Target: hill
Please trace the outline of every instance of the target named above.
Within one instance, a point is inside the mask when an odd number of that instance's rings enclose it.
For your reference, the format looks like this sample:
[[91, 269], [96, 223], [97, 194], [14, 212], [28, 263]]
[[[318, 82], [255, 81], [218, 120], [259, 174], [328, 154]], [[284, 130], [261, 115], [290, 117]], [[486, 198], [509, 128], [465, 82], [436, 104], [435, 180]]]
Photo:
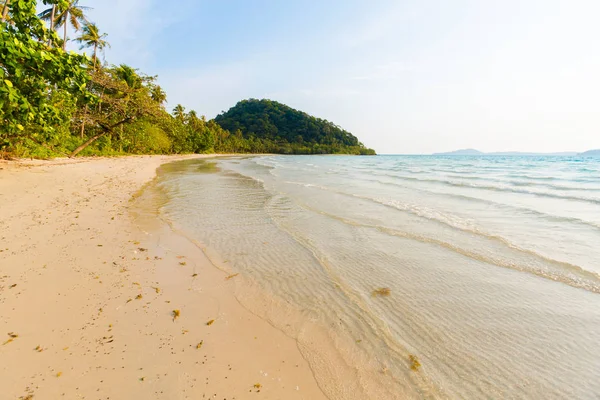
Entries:
[[577, 154], [580, 156], [589, 156], [600, 157], [600, 149], [594, 149], [596, 150], [591, 150], [581, 153]]
[[462, 149], [454, 151], [439, 153], [435, 153], [432, 155], [484, 155], [485, 153], [479, 151], [474, 149]]
[[227, 111], [217, 116], [215, 120], [221, 127], [248, 140], [259, 140], [265, 145], [267, 152], [287, 154], [351, 154], [374, 155], [375, 151], [367, 148], [352, 134], [331, 122], [318, 118], [275, 101], [263, 99], [248, 99], [239, 102]]
[[483, 152], [473, 149], [462, 149], [454, 151], [443, 153], [435, 153], [432, 155], [468, 155], [475, 156], [479, 155], [494, 156], [566, 156], [571, 156], [582, 155], [575, 152], [566, 152], [546, 153], [524, 152], [493, 152], [487, 153]]

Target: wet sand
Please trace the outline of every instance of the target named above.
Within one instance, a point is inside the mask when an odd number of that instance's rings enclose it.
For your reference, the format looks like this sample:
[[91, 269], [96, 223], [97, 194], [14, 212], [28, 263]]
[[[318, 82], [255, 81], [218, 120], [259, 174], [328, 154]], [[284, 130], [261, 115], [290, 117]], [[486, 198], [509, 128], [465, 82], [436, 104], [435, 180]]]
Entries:
[[162, 399], [212, 398], [221, 399], [325, 399], [306, 361], [302, 358], [297, 342], [241, 306], [234, 296], [235, 279], [213, 266], [200, 249], [151, 216], [150, 207], [146, 213], [132, 197], [154, 178], [158, 165], [184, 157], [147, 156], [139, 157], [7, 162], [0, 163], [0, 386], [3, 398], [11, 398]]

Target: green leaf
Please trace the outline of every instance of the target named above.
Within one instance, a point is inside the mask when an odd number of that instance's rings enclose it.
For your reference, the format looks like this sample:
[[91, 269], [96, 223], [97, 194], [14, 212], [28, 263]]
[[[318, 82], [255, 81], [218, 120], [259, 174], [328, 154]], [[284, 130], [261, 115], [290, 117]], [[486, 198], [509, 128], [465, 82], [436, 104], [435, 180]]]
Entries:
[[24, 128], [21, 124], [17, 124], [17, 128], [22, 131], [24, 130]]
[[4, 81], [6, 85], [10, 88], [14, 87], [13, 86], [12, 82], [6, 79]]

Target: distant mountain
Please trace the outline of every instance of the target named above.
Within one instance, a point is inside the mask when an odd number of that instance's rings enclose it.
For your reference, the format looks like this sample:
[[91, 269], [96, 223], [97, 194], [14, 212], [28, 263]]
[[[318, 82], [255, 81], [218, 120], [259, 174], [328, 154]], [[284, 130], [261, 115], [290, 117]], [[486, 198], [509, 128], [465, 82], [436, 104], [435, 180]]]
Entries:
[[493, 152], [491, 153], [486, 153], [486, 155], [510, 156], [566, 156], [575, 156], [579, 154], [576, 152], [567, 152], [545, 153], [540, 153], [518, 152]]
[[[483, 152], [473, 149], [462, 149], [456, 151], [441, 153], [435, 153], [432, 155], [481, 155], [504, 156], [567, 156], [571, 156], [584, 155], [585, 153], [578, 154], [577, 152], [567, 152], [545, 153], [521, 152], [495, 152], [487, 153]], [[587, 153], [591, 153], [596, 152], [600, 153], [600, 150], [594, 150]]]
[[479, 151], [474, 149], [462, 149], [454, 151], [441, 153], [435, 153], [432, 155], [484, 155], [485, 153]]
[[600, 155], [600, 149], [594, 149], [596, 150], [591, 150], [581, 153], [577, 154], [580, 156], [590, 156], [599, 157]]

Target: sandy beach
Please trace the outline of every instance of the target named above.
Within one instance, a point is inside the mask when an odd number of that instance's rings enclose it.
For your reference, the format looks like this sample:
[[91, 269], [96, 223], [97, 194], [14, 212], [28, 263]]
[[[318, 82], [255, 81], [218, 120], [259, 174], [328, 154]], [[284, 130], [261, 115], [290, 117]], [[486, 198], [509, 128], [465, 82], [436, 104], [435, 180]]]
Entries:
[[0, 163], [0, 384], [2, 399], [202, 399], [317, 399], [324, 398], [307, 363], [301, 355], [296, 341], [242, 307], [233, 293], [234, 278], [214, 267], [199, 248], [135, 207], [132, 197], [155, 177], [157, 166], [184, 157], [144, 156], [138, 157], [6, 162]]

